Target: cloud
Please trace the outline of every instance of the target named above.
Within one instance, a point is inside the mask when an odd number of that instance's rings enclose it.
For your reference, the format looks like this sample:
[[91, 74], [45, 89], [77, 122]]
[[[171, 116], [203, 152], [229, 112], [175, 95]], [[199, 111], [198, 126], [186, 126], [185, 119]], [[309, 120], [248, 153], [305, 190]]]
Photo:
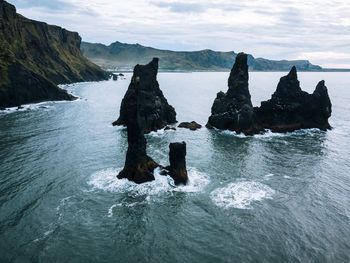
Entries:
[[274, 59], [309, 59], [314, 63], [327, 67], [331, 65], [347, 65], [350, 69], [350, 62], [347, 58], [327, 55], [331, 52], [342, 54], [350, 54], [350, 2], [346, 0], [311, 0], [307, 1], [291, 0], [242, 0], [238, 1], [230, 0], [135, 0], [121, 1], [99, 0], [35, 0], [8, 0], [18, 7], [19, 12], [30, 18], [45, 21], [51, 24], [56, 24], [80, 33], [85, 41], [99, 42], [107, 44], [116, 41], [131, 43], [138, 43], [159, 48], [179, 50], [194, 50], [203, 49], [244, 51], [252, 54], [256, 57], [262, 57]]
[[17, 8], [22, 9], [30, 8], [35, 7], [39, 7], [51, 10], [51, 11], [64, 10], [68, 10], [74, 8], [74, 6], [72, 3], [62, 0], [49, 0], [51, 1], [43, 0], [34, 0], [36, 1], [28, 0], [19, 0], [15, 1], [10, 1], [15, 4]]
[[171, 11], [171, 12], [184, 13], [198, 13], [205, 12], [207, 8], [205, 6], [198, 3], [178, 2], [173, 2], [169, 3], [163, 2], [153, 2], [154, 5], [160, 8], [165, 8]]

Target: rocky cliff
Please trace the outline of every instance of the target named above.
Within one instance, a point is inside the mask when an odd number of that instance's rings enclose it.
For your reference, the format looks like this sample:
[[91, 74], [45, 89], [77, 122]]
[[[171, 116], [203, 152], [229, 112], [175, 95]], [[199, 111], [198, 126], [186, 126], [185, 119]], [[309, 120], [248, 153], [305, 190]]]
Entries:
[[3, 0], [0, 0], [0, 107], [6, 107], [15, 106], [27, 103], [49, 100], [71, 100], [75, 98], [57, 87], [57, 84], [61, 84], [84, 81], [94, 81], [106, 79], [108, 77], [106, 73], [97, 66], [85, 58], [80, 51], [81, 38], [78, 33], [68, 31], [60, 27], [28, 19], [17, 13], [15, 7]]
[[168, 124], [176, 123], [176, 113], [174, 108], [170, 105], [169, 105], [160, 88], [157, 80], [158, 66], [158, 58], [154, 58], [148, 65], [135, 65], [134, 71], [131, 82], [121, 104], [119, 119], [112, 124], [115, 125], [120, 125], [127, 126], [128, 120], [133, 117], [130, 114], [129, 109], [133, 107], [136, 100], [139, 104], [137, 106], [139, 111], [140, 125], [144, 132], [147, 133], [163, 128]]

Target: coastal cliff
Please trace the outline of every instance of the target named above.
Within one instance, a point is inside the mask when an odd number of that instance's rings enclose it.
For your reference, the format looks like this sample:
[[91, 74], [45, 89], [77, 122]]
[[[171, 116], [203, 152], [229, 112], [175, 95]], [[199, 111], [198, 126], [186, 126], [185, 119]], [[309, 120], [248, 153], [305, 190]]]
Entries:
[[28, 19], [17, 13], [15, 7], [3, 0], [0, 0], [0, 107], [5, 107], [18, 106], [22, 104], [51, 100], [73, 100], [74, 97], [56, 86], [59, 84], [66, 84], [75, 82], [104, 80], [108, 78], [108, 74], [83, 56], [80, 50], [81, 38], [78, 33], [72, 32], [57, 26], [48, 25], [48, 24]]

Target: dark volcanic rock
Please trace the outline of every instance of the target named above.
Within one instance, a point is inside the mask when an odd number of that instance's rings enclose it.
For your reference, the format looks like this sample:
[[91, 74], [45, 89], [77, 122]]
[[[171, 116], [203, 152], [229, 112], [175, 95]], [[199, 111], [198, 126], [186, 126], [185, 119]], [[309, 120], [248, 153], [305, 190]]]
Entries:
[[118, 120], [113, 123], [113, 125], [122, 125], [127, 126], [127, 122], [131, 117], [128, 113], [128, 108], [130, 108], [134, 101], [138, 101], [139, 116], [140, 126], [144, 133], [149, 133], [149, 132], [164, 128], [165, 126], [176, 122], [176, 113], [173, 107], [169, 105], [167, 101], [159, 87], [159, 84], [156, 78], [158, 71], [158, 58], [154, 58], [148, 65], [135, 65], [134, 71], [132, 79], [128, 89], [122, 101], [120, 111], [120, 116]]
[[249, 77], [248, 74], [247, 55], [243, 53], [239, 53], [237, 56], [228, 81], [228, 89], [227, 93], [221, 92], [218, 93], [211, 110], [211, 115], [208, 121], [207, 127], [211, 128], [214, 127], [220, 129], [225, 129], [235, 131], [239, 133], [242, 132], [246, 134], [250, 134], [254, 133], [256, 128], [254, 127], [253, 118], [254, 112], [249, 91], [248, 84]]
[[169, 175], [173, 178], [176, 185], [182, 184], [186, 185], [188, 181], [188, 176], [186, 166], [186, 144], [187, 143], [184, 142], [180, 143], [171, 143], [169, 146], [170, 150], [169, 155], [170, 166], [168, 167], [169, 173]]
[[82, 81], [91, 81], [107, 79], [108, 74], [92, 63], [83, 56], [80, 50], [81, 38], [78, 33], [68, 31], [60, 27], [28, 19], [17, 13], [15, 7], [3, 0], [0, 0], [0, 106], [5, 107], [17, 106], [23, 104], [51, 100], [71, 100], [75, 98], [56, 85]]
[[268, 129], [274, 132], [286, 132], [306, 128], [318, 128], [322, 130], [331, 129], [327, 119], [331, 116], [332, 107], [324, 81], [320, 81], [312, 95], [301, 90], [297, 75], [296, 68], [293, 67], [287, 76], [282, 77], [275, 92], [270, 100], [262, 102], [260, 107], [252, 107], [248, 86], [248, 75], [247, 56], [241, 52], [237, 57], [229, 78], [229, 88], [227, 93], [219, 92], [214, 102], [212, 109], [212, 114], [209, 118], [207, 126], [209, 128], [225, 129], [243, 133], [249, 135], [260, 133]]
[[42, 76], [31, 71], [19, 63], [15, 63], [8, 66], [8, 78], [11, 84], [9, 88], [4, 90], [0, 89], [0, 104], [6, 107], [10, 107], [24, 104], [28, 103], [39, 102], [49, 100], [73, 100], [77, 98], [69, 94], [64, 90], [59, 88], [54, 84]]
[[202, 128], [202, 125], [199, 124], [194, 121], [190, 122], [183, 122], [178, 125], [179, 128], [186, 128], [194, 131], [195, 130]]
[[319, 82], [313, 94], [309, 94], [301, 89], [297, 76], [296, 68], [294, 66], [287, 76], [282, 77], [277, 87], [277, 89], [270, 100], [262, 102], [260, 108], [255, 108], [255, 118], [258, 125], [265, 129], [270, 129], [275, 132], [286, 132], [306, 128], [318, 128], [322, 130], [326, 130], [331, 128], [328, 119], [331, 116], [332, 106], [324, 80]]
[[118, 79], [118, 75], [116, 74], [112, 74], [112, 77], [114, 81], [117, 81]]
[[166, 130], [171, 130], [175, 131], [176, 129], [176, 128], [171, 126], [167, 126], [163, 129]]
[[140, 98], [137, 94], [142, 91], [137, 89], [135, 90], [136, 100], [131, 102], [126, 110], [129, 117], [126, 124], [127, 128], [128, 142], [128, 148], [126, 158], [125, 165], [123, 169], [117, 177], [121, 179], [125, 178], [138, 184], [154, 180], [155, 179], [153, 173], [154, 169], [159, 166], [152, 158], [147, 155], [146, 150], [146, 140], [144, 136], [143, 126], [141, 125], [140, 110], [140, 104], [139, 102]]

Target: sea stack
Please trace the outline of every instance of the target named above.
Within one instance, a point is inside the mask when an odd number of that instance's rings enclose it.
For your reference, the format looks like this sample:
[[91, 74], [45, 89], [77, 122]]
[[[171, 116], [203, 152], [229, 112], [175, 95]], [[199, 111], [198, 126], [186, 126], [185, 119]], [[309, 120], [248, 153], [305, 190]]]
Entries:
[[144, 133], [148, 133], [152, 131], [156, 131], [176, 122], [176, 113], [174, 108], [170, 105], [169, 105], [160, 88], [157, 80], [158, 66], [159, 58], [154, 58], [148, 65], [136, 65], [134, 69], [132, 80], [124, 97], [121, 104], [119, 119], [112, 124], [117, 125], [127, 126], [127, 122], [131, 117], [128, 110], [133, 104], [135, 100], [139, 101], [138, 108], [139, 116], [139, 124]]
[[176, 143], [172, 143], [169, 145], [170, 153], [169, 151], [169, 156], [170, 166], [168, 167], [169, 173], [169, 175], [173, 178], [176, 185], [180, 185], [181, 184], [186, 185], [188, 181], [188, 176], [186, 166], [186, 143], [184, 142], [180, 143], [178, 142]]
[[271, 99], [261, 103], [261, 107], [255, 109], [255, 116], [259, 126], [260, 126], [264, 129], [269, 129], [274, 132], [290, 132], [298, 129], [313, 128], [318, 128], [322, 130], [326, 130], [331, 128], [328, 120], [331, 115], [332, 110], [332, 106], [324, 80], [319, 82], [313, 94], [309, 94], [301, 89], [297, 76], [297, 72], [294, 66], [289, 73], [289, 74], [281, 78], [276, 90]]
[[219, 92], [212, 107], [212, 114], [209, 118], [207, 125], [208, 128], [215, 128], [225, 130], [229, 130], [250, 135], [260, 133], [270, 129], [273, 132], [288, 132], [308, 128], [317, 128], [322, 130], [326, 130], [331, 128], [328, 120], [332, 112], [332, 106], [324, 80], [319, 82], [313, 94], [309, 94], [301, 89], [297, 76], [297, 72], [296, 67], [292, 67], [288, 75], [281, 78], [276, 90], [270, 100], [262, 102], [260, 107], [253, 107], [251, 101], [248, 85], [248, 74], [247, 55], [241, 52], [237, 56], [228, 81], [229, 88], [227, 93]]
[[249, 77], [248, 72], [247, 55], [243, 53], [239, 53], [237, 56], [228, 80], [228, 89], [227, 93], [221, 92], [218, 93], [211, 110], [211, 115], [206, 126], [210, 128], [224, 129], [239, 132], [237, 133], [253, 134], [255, 130], [253, 119], [254, 112], [248, 86]]
[[126, 120], [128, 143], [128, 148], [126, 158], [125, 165], [123, 169], [117, 177], [121, 179], [125, 178], [129, 180], [139, 184], [154, 180], [155, 179], [153, 173], [154, 169], [159, 166], [152, 158], [147, 155], [146, 150], [146, 146], [147, 142], [144, 136], [144, 129], [143, 124], [140, 117], [140, 104], [141, 96], [138, 94], [143, 91], [137, 89], [132, 90], [135, 94], [135, 100], [129, 101], [128, 106], [125, 110], [125, 114], [129, 117]]

